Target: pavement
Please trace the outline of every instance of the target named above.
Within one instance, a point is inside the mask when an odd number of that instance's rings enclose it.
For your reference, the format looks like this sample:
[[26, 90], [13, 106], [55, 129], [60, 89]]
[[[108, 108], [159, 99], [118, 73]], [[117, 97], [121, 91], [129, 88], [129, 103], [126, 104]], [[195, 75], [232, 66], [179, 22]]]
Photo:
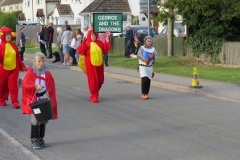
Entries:
[[[229, 83], [213, 81], [211, 80], [199, 79], [200, 84], [203, 88], [193, 88], [191, 87], [192, 77], [185, 77], [165, 74], [159, 73], [155, 73], [155, 75], [151, 82], [151, 87], [156, 86], [154, 87], [159, 87], [165, 89], [181, 92], [199, 95], [208, 97], [209, 98], [213, 98], [219, 100], [231, 102], [240, 104], [240, 85]], [[105, 67], [105, 76], [135, 83], [140, 83], [140, 79], [139, 74], [136, 70], [118, 67], [110, 66], [109, 67]], [[56, 65], [63, 66], [60, 62], [54, 63], [51, 62], [55, 59], [47, 59], [45, 64], [52, 64]], [[24, 59], [27, 60], [33, 60], [34, 55], [25, 53], [24, 55]], [[80, 67], [74, 66], [69, 66], [68, 68], [72, 70], [79, 71], [81, 71]]]

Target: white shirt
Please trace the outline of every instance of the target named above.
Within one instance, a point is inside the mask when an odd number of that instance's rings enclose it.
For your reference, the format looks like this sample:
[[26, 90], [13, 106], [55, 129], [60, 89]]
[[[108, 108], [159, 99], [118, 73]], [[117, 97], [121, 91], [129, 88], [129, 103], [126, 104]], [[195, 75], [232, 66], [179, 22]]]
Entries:
[[77, 49], [77, 43], [76, 38], [73, 38], [71, 41], [70, 47], [74, 49]]

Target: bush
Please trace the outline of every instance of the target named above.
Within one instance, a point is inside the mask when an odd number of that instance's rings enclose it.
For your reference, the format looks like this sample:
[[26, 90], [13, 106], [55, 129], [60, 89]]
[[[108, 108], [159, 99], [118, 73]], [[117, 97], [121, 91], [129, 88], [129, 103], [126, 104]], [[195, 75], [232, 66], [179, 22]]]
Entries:
[[0, 23], [0, 27], [6, 26], [7, 27], [11, 28], [13, 32], [14, 31], [15, 33], [16, 29], [16, 25], [18, 20], [17, 19], [15, 15], [16, 14], [10, 13], [0, 13], [0, 19], [1, 19]]

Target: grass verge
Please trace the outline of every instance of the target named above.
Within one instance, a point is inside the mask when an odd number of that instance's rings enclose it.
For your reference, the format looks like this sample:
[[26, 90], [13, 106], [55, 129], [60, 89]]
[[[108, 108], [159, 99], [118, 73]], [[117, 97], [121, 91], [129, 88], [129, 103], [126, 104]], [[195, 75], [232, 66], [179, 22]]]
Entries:
[[[195, 58], [191, 57], [175, 57], [159, 56], [157, 60], [154, 65], [154, 72], [159, 73], [169, 74], [181, 76], [190, 77], [191, 79], [193, 72], [193, 67], [197, 67], [199, 80], [200, 79], [205, 79], [218, 81], [223, 82], [227, 82], [236, 84], [240, 85], [240, 68], [228, 68], [224, 67], [214, 66], [203, 64], [203, 63], [196, 60]], [[138, 65], [138, 59], [124, 58], [122, 57], [124, 56], [117, 56], [117, 54], [109, 54], [110, 60], [109, 58], [109, 63], [111, 66], [124, 67], [124, 68], [137, 69]]]

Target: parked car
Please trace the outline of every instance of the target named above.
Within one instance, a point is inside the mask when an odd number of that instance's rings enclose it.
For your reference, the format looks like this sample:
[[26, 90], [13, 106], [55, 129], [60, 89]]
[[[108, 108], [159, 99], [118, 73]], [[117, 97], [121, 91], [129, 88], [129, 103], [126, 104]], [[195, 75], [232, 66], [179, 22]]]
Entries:
[[[141, 44], [144, 44], [144, 39], [148, 34], [148, 26], [134, 25], [132, 25], [131, 28], [133, 31], [133, 35], [139, 40]], [[159, 35], [158, 31], [155, 28], [151, 27], [150, 28], [150, 36], [155, 37], [153, 36]], [[126, 29], [124, 29], [122, 33], [118, 36], [123, 37], [126, 35]]]
[[[187, 27], [186, 25], [182, 25], [182, 21], [175, 21], [174, 24], [174, 28], [173, 33], [175, 37], [187, 37]], [[162, 30], [159, 35], [161, 37], [167, 37], [168, 31], [168, 26], [165, 26]]]
[[35, 21], [18, 21], [18, 25], [41, 25], [39, 22]]

